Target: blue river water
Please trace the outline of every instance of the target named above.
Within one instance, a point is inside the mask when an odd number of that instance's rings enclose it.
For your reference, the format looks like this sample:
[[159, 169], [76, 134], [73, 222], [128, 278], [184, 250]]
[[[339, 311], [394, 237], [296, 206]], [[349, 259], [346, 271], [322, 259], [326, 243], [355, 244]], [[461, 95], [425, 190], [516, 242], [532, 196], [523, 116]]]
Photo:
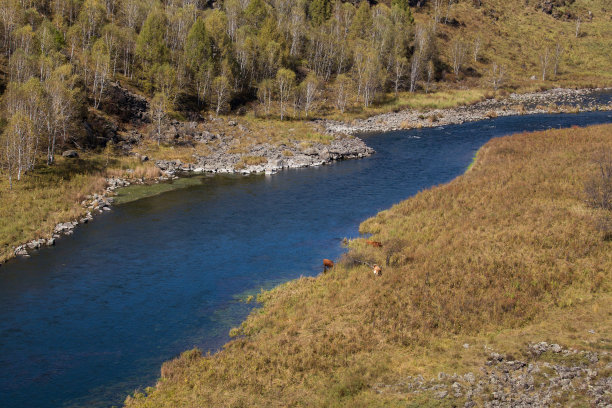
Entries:
[[478, 149], [491, 138], [516, 132], [612, 122], [612, 112], [507, 117], [447, 127], [364, 135], [364, 140], [378, 152], [371, 157], [321, 167], [285, 171], [269, 176], [203, 176], [196, 185], [117, 206], [89, 224], [77, 228], [72, 236], [60, 239], [56, 247], [41, 250], [28, 259], [12, 260], [0, 269], [0, 407], [63, 407], [82, 406], [105, 407], [121, 404], [126, 395], [139, 388], [153, 385], [163, 362], [194, 346], [213, 351], [227, 341], [229, 329], [240, 324], [253, 306], [240, 301], [243, 296], [291, 279], [321, 273], [321, 258], [337, 258], [342, 252], [341, 239], [358, 235], [358, 223], [425, 188], [449, 181], [464, 172]]

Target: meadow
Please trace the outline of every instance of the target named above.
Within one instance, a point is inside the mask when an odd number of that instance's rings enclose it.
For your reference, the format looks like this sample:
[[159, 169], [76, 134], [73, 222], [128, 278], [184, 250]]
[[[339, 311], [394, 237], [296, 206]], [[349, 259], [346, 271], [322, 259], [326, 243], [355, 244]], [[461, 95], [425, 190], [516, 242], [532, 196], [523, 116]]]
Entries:
[[[136, 392], [126, 400], [126, 407], [278, 406], [454, 406], [452, 397], [441, 402], [405, 393], [379, 395], [372, 385], [396, 383], [406, 376], [421, 374], [430, 379], [442, 372], [463, 374], [483, 366], [489, 348], [520, 356], [528, 342], [550, 341], [581, 350], [606, 350], [612, 331], [611, 295], [612, 242], [599, 221], [610, 216], [609, 210], [594, 206], [584, 187], [599, 179], [598, 157], [612, 148], [612, 124], [589, 127], [520, 134], [491, 140], [481, 149], [469, 171], [451, 182], [424, 191], [363, 222], [359, 232], [373, 234], [367, 239], [382, 242], [382, 248], [368, 246], [363, 238], [350, 241], [348, 254], [328, 273], [292, 281], [257, 296], [260, 304], [241, 326], [230, 331], [234, 338], [217, 354], [204, 355], [196, 348], [163, 365], [157, 386]], [[363, 262], [380, 264], [384, 273], [377, 278]]]

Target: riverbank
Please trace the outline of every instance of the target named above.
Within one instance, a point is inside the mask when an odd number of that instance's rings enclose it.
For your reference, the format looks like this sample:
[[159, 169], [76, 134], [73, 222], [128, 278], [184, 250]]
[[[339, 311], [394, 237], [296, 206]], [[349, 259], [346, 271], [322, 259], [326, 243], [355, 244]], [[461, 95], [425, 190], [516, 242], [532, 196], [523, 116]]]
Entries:
[[[38, 185], [16, 186], [21, 191], [6, 191], [5, 226], [0, 226], [5, 239], [0, 242], [0, 264], [16, 256], [24, 256], [42, 247], [56, 244], [58, 238], [65, 234], [71, 234], [74, 227], [91, 220], [94, 215], [111, 209], [113, 190], [128, 184], [155, 184], [173, 179], [183, 174], [211, 173], [248, 174], [260, 173], [271, 174], [283, 169], [325, 165], [334, 161], [366, 157], [375, 152], [353, 133], [357, 133], [440, 126], [505, 116], [524, 114], [575, 112], [612, 109], [612, 105], [598, 103], [595, 96], [603, 90], [574, 89], [553, 89], [540, 92], [512, 95], [502, 99], [489, 99], [464, 106], [446, 109], [422, 110], [407, 110], [379, 115], [364, 120], [356, 119], [349, 123], [326, 121], [282, 123], [236, 118], [212, 118], [204, 123], [170, 121], [164, 125], [163, 137], [170, 145], [147, 144], [135, 129], [122, 136], [124, 141], [116, 151], [99, 154], [86, 154], [75, 160], [61, 158], [56, 168], [42, 168], [29, 177]], [[53, 182], [43, 180], [57, 177], [72, 191], [61, 193], [58, 188], [56, 200], [41, 207], [38, 197], [54, 195], [41, 190], [52, 189]], [[33, 217], [23, 213], [28, 207], [39, 212]], [[13, 218], [9, 214], [22, 213], [23, 217]], [[135, 145], [128, 140], [141, 140]], [[133, 97], [127, 90], [122, 90]]]
[[[445, 185], [426, 190], [362, 223], [360, 230], [382, 246], [369, 246], [362, 238], [349, 242], [349, 253], [332, 271], [316, 278], [300, 278], [258, 296], [264, 307], [252, 313], [242, 325], [231, 332], [235, 338], [217, 354], [204, 356], [195, 349], [164, 365], [157, 385], [126, 399], [127, 407], [215, 406], [310, 406], [481, 405], [500, 406], [521, 402], [535, 405], [584, 403], [604, 406], [609, 403], [611, 318], [611, 243], [598, 220], [610, 214], [588, 205], [585, 187], [598, 172], [594, 159], [612, 146], [611, 125], [513, 135], [492, 140], [481, 150], [471, 171]], [[383, 266], [382, 276], [374, 276], [365, 262]]]
[[[7, 233], [8, 240], [0, 244], [5, 247], [4, 253], [0, 255], [0, 264], [16, 256], [28, 257], [32, 251], [56, 244], [58, 239], [65, 235], [71, 235], [78, 225], [90, 222], [95, 215], [110, 211], [114, 200], [115, 190], [136, 184], [143, 185], [151, 185], [176, 180], [179, 176], [204, 173], [271, 174], [283, 169], [308, 167], [325, 165], [336, 161], [361, 158], [371, 155], [375, 152], [356, 136], [332, 135], [321, 142], [311, 141], [307, 142], [295, 140], [281, 144], [259, 143], [252, 145], [240, 154], [232, 149], [233, 138], [204, 132], [197, 137], [197, 141], [208, 146], [209, 156], [199, 156], [194, 152], [194, 163], [184, 162], [180, 160], [158, 160], [149, 163], [149, 157], [135, 152], [130, 159], [122, 160], [122, 166], [106, 169], [101, 168], [98, 172], [83, 177], [96, 181], [90, 187], [80, 188], [78, 192], [68, 193], [66, 198], [75, 202], [63, 204], [70, 208], [66, 215], [56, 216], [52, 208], [45, 208], [56, 221], [44, 220], [43, 225], [29, 226], [36, 231], [36, 237], [18, 245], [14, 245]], [[6, 195], [18, 201], [19, 191], [7, 191]], [[100, 161], [96, 156], [92, 161]], [[4, 225], [1, 230], [9, 230]], [[27, 217], [22, 221], [27, 222]]]
[[378, 115], [365, 119], [357, 119], [350, 122], [334, 121], [323, 121], [327, 131], [348, 134], [366, 133], [451, 125], [506, 116], [549, 113], [569, 113], [599, 110], [612, 110], [612, 103], [604, 104], [598, 103], [595, 98], [598, 93], [609, 92], [611, 88], [593, 89], [572, 89], [557, 88], [545, 91], [519, 94], [512, 94], [504, 98], [492, 98], [472, 104], [446, 109], [416, 110], [411, 109]]

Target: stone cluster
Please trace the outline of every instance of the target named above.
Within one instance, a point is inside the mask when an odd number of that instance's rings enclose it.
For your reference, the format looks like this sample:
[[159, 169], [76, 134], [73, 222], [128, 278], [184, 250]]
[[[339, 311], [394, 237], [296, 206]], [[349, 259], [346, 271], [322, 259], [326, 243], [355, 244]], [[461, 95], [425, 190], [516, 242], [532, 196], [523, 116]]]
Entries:
[[612, 363], [598, 364], [604, 355], [608, 361], [611, 353], [606, 351], [597, 352], [566, 349], [559, 345], [541, 342], [528, 345], [526, 354], [532, 359], [519, 360], [500, 353], [490, 352], [487, 360], [478, 373], [469, 373], [462, 375], [441, 373], [435, 378], [428, 380], [422, 376], [408, 377], [394, 384], [375, 384], [373, 388], [375, 392], [382, 394], [420, 394], [427, 393], [436, 399], [451, 398], [466, 408], [477, 406], [526, 408], [550, 407], [569, 395], [587, 400], [592, 407], [612, 407]]

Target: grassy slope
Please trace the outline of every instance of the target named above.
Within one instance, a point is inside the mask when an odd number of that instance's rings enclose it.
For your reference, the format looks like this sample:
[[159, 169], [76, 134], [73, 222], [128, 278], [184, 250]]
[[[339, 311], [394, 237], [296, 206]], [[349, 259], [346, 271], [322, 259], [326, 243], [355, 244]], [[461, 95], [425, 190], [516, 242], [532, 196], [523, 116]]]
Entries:
[[[604, 240], [594, 226], [595, 211], [584, 204], [583, 183], [596, 169], [589, 159], [604, 147], [612, 148], [612, 124], [587, 128], [549, 131], [494, 139], [484, 146], [471, 170], [448, 184], [429, 189], [364, 222], [360, 229], [385, 245], [382, 249], [366, 247], [362, 239], [350, 243], [350, 255], [385, 265], [386, 251], [390, 252], [390, 266], [384, 267], [383, 277], [375, 278], [367, 267], [341, 263], [329, 274], [289, 282], [260, 296], [265, 306], [254, 311], [237, 331], [240, 335], [217, 354], [203, 357], [194, 349], [163, 365], [159, 385], [127, 399], [127, 407], [266, 406], [393, 406], [413, 397], [406, 395], [378, 395], [369, 387], [373, 384], [394, 382], [406, 375], [435, 376], [438, 371], [464, 373], [485, 362], [482, 344], [493, 345], [498, 350], [515, 352], [528, 341], [554, 341], [583, 349], [610, 347], [604, 340], [612, 335], [611, 290], [612, 242]], [[479, 347], [462, 348], [464, 341]], [[597, 334], [587, 334], [587, 329], [595, 329]]]
[[[508, 85], [526, 90], [544, 86], [550, 87], [551, 83], [569, 86], [612, 86], [612, 56], [609, 51], [612, 47], [612, 25], [610, 21], [612, 10], [606, 0], [577, 0], [567, 10], [582, 18], [581, 35], [576, 39], [575, 32], [576, 22], [556, 19], [534, 8], [534, 1], [529, 1], [529, 6], [522, 1], [487, 0], [480, 9], [475, 9], [470, 1], [459, 2], [451, 13], [463, 25], [457, 28], [443, 27], [443, 33], [449, 41], [441, 42], [439, 49], [445, 57], [446, 62], [450, 61], [450, 53], [449, 40], [460, 38], [471, 46], [474, 39], [480, 36], [482, 40], [482, 59], [475, 64], [469, 53], [466, 64], [485, 76], [491, 63], [495, 62], [506, 66], [509, 76]], [[557, 43], [561, 44], [564, 48], [558, 74], [555, 78], [549, 68], [549, 81], [541, 82], [540, 54], [547, 46], [552, 54]], [[417, 22], [424, 22], [431, 17], [417, 13]], [[593, 21], [586, 21], [589, 9], [593, 14]], [[499, 16], [498, 21], [488, 16], [492, 14]], [[530, 79], [533, 74], [537, 77], [536, 82]]]

